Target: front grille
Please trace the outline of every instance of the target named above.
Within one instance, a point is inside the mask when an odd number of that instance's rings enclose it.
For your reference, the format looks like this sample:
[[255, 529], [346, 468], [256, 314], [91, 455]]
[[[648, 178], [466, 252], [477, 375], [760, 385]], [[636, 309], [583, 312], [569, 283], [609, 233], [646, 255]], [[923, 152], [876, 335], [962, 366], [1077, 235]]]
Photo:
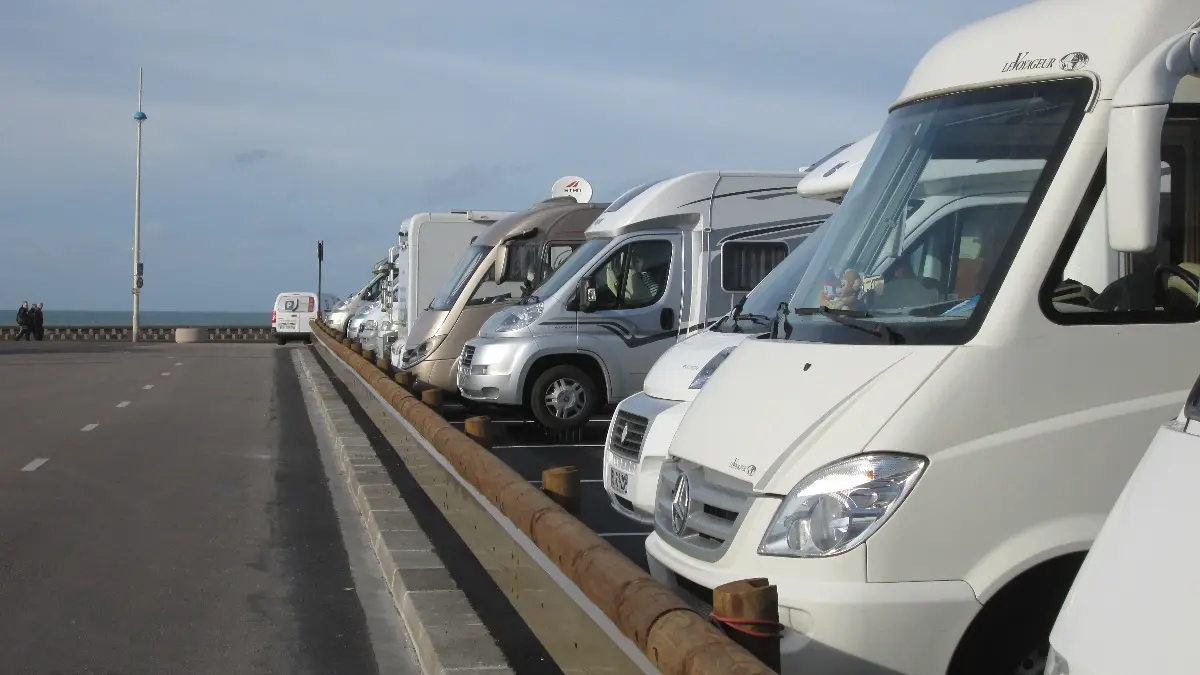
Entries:
[[468, 371], [471, 366], [476, 347], [469, 345], [464, 345], [464, 346], [461, 356], [461, 365], [460, 367], [462, 371]]
[[[663, 539], [675, 547], [703, 558], [719, 557], [740, 525], [741, 517], [748, 509], [753, 498], [752, 486], [748, 482], [735, 479], [683, 460], [666, 461], [661, 469], [659, 488], [656, 495], [656, 522]], [[669, 517], [674, 488], [683, 474], [688, 476], [690, 502], [683, 532], [674, 532]]]
[[608, 447], [612, 452], [634, 460], [639, 460], [649, 421], [643, 417], [619, 409], [616, 415], [608, 441]]

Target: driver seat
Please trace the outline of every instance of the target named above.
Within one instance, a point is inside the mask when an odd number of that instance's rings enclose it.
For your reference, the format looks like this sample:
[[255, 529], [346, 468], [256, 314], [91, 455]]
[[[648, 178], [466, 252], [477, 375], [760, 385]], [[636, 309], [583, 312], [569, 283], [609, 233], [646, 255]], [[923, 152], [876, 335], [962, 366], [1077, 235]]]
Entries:
[[[1169, 311], [1195, 311], [1198, 304], [1197, 292], [1187, 282], [1175, 275], [1171, 275], [1166, 278], [1165, 291], [1165, 309]], [[1200, 264], [1189, 262], [1178, 263], [1179, 267], [1194, 275], [1200, 276]]]

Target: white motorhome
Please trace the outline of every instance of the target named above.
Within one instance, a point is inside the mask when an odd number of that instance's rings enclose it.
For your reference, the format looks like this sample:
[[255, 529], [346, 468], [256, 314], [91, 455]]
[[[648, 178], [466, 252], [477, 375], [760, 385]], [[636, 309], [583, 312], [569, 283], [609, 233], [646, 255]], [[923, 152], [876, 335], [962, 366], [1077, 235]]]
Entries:
[[527, 406], [541, 426], [555, 430], [576, 428], [587, 422], [600, 405], [616, 402], [640, 390], [652, 364], [677, 340], [702, 328], [726, 313], [836, 208], [828, 201], [804, 199], [795, 192], [801, 173], [763, 173], [710, 171], [691, 173], [634, 188], [615, 200], [585, 231], [586, 242], [527, 301], [493, 315], [463, 348], [457, 368], [459, 392], [470, 401], [512, 406]]
[[327, 322], [333, 329], [344, 332], [348, 331], [350, 321], [360, 313], [364, 306], [378, 300], [383, 290], [383, 286], [388, 270], [388, 261], [384, 259], [376, 263], [372, 268], [370, 281], [363, 287], [335, 305], [328, 314]]
[[[1191, 619], [1194, 605], [1200, 598], [1200, 578], [1196, 575], [1195, 562], [1200, 555], [1200, 542], [1189, 532], [1179, 532], [1180, 517], [1193, 511], [1190, 483], [1200, 466], [1200, 380], [1196, 381], [1179, 415], [1161, 427], [1116, 502], [1080, 570], [1053, 627], [1046, 675], [1118, 675], [1148, 671], [1158, 675], [1193, 675], [1197, 670], [1194, 645], [1195, 625]], [[1200, 274], [1200, 265], [1180, 265], [1193, 274]], [[1192, 285], [1200, 286], [1199, 276]]]
[[[659, 471], [677, 427], [692, 400], [713, 372], [742, 340], [767, 333], [774, 324], [774, 315], [780, 303], [788, 301], [812, 257], [813, 250], [826, 230], [818, 229], [797, 247], [750, 292], [734, 310], [707, 329], [699, 331], [668, 349], [654, 364], [645, 379], [643, 390], [618, 403], [606, 435], [603, 471], [603, 484], [614, 510], [645, 525], [652, 522]], [[852, 182], [876, 134], [872, 134], [858, 142], [841, 146], [803, 171], [797, 190], [811, 182], [817, 183], [824, 199], [838, 202]]]
[[[1080, 564], [1158, 425], [1176, 412], [1193, 379], [1184, 368], [1200, 335], [1194, 280], [1182, 264], [1200, 261], [1196, 170], [1200, 167], [1200, 82], [1196, 77], [1198, 4], [1179, 0], [1141, 2], [1038, 0], [963, 28], [932, 47], [911, 75], [793, 298], [786, 339], [744, 340], [709, 379], [681, 422], [661, 471], [647, 561], [654, 576], [704, 605], [715, 585], [762, 576], [778, 586], [784, 672], [882, 672], [915, 675], [1037, 672], [1048, 650], [1050, 629]], [[963, 179], [962, 170], [973, 165], [978, 179]]]

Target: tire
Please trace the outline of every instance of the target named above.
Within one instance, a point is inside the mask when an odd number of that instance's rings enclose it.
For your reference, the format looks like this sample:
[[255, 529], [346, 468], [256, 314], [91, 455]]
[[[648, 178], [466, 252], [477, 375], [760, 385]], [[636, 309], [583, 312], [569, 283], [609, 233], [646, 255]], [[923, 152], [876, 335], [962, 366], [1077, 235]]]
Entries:
[[[583, 426], [599, 406], [599, 390], [592, 377], [576, 366], [559, 364], [548, 369], [536, 379], [530, 391], [529, 406], [534, 417], [545, 428], [554, 431], [576, 429]], [[548, 398], [557, 398], [559, 402], [556, 406], [548, 402]]]
[[286, 344], [287, 340], [283, 337], [277, 337], [276, 340], [278, 345], [282, 346]]

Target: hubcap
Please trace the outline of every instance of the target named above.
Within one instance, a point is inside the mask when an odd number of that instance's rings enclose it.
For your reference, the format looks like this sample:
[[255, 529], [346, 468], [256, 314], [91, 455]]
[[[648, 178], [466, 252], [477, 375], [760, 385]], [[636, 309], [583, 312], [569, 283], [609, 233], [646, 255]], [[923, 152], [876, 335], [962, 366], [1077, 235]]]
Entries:
[[1014, 671], [1014, 675], [1043, 675], [1044, 673], [1048, 656], [1048, 647], [1044, 646], [1030, 652], [1021, 663]]
[[547, 410], [557, 419], [566, 420], [579, 415], [584, 409], [586, 402], [586, 393], [581, 383], [569, 378], [559, 378], [551, 383], [547, 389], [544, 400]]

